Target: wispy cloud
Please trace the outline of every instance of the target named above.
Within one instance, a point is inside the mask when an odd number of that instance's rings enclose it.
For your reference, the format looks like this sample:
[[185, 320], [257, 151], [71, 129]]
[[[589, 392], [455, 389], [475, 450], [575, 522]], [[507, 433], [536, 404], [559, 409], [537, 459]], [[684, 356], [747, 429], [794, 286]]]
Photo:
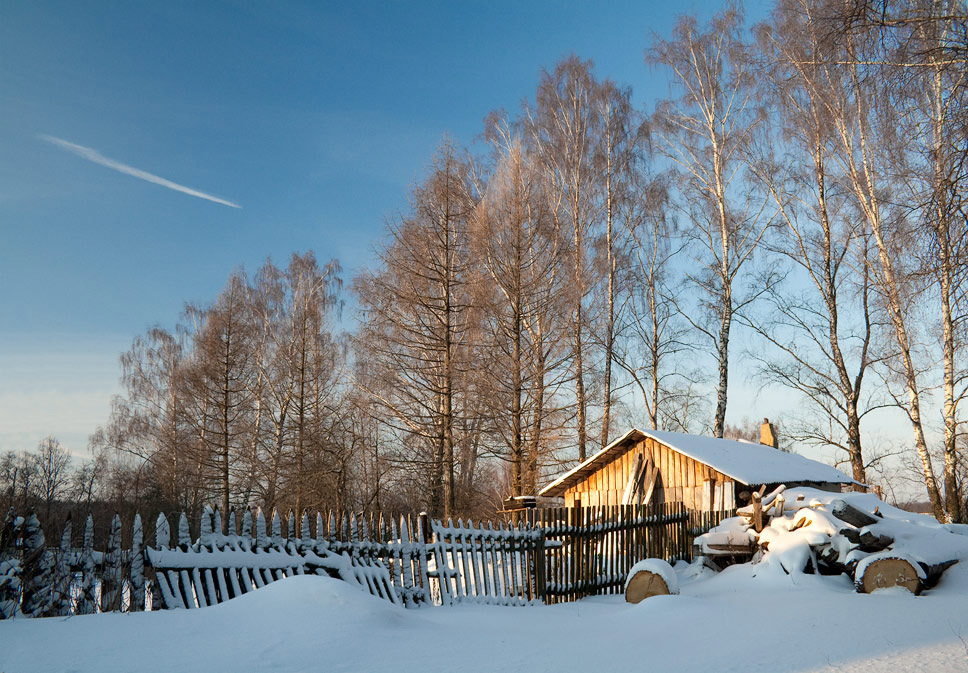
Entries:
[[49, 135], [41, 134], [37, 136], [42, 140], [90, 161], [122, 173], [180, 192], [216, 203], [235, 208], [241, 208], [239, 204], [176, 183], [169, 180], [107, 157], [96, 150]]

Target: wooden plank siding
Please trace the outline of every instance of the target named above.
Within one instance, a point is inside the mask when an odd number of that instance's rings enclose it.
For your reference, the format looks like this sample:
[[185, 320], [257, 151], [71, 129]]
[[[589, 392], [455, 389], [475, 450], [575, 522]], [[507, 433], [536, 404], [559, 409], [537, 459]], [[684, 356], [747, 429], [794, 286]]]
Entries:
[[[735, 493], [738, 489], [732, 478], [653, 439], [647, 437], [633, 443], [628, 449], [620, 452], [564, 492], [566, 507], [574, 507], [577, 499], [583, 507], [618, 506], [623, 504], [622, 500], [626, 486], [634, 468], [636, 456], [641, 452], [644, 461], [651, 457], [658, 470], [651, 504], [682, 503], [687, 510], [698, 511], [728, 507], [735, 501]], [[704, 497], [705, 490], [710, 488], [713, 498]]]

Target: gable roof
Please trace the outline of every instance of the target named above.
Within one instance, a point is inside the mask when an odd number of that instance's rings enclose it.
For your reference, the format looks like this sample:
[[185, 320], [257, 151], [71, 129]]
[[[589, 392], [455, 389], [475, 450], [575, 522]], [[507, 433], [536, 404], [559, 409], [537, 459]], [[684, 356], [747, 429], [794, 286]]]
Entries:
[[831, 466], [799, 455], [780, 451], [771, 447], [746, 441], [724, 439], [666, 431], [633, 429], [542, 489], [539, 495], [560, 495], [630, 448], [640, 440], [649, 437], [744, 484], [766, 484], [792, 482], [837, 483], [853, 483], [853, 479]]

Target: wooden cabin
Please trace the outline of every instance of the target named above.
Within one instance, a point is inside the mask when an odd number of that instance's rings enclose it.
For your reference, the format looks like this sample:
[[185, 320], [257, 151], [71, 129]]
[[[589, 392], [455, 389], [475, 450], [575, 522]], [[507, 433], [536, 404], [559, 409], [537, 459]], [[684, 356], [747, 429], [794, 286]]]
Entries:
[[789, 487], [804, 486], [838, 492], [854, 482], [851, 478], [832, 467], [796, 454], [786, 453], [770, 446], [739, 440], [730, 440], [673, 432], [632, 429], [597, 453], [541, 490], [539, 496], [563, 497], [565, 505], [571, 507], [578, 501], [584, 506], [681, 502], [691, 511], [723, 511], [747, 504], [753, 492], [765, 484], [769, 490], [782, 483]]

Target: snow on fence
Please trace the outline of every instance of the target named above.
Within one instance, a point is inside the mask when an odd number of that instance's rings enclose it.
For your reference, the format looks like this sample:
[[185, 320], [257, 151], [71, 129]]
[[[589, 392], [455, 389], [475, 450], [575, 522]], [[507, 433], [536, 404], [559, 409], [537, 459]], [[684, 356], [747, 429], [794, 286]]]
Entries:
[[105, 551], [95, 551], [92, 518], [86, 518], [82, 547], [74, 547], [70, 517], [57, 544], [48, 545], [35, 514], [20, 517], [9, 511], [0, 530], [0, 617], [87, 614], [96, 612], [203, 607], [228, 600], [293, 574], [325, 574], [343, 579], [376, 596], [407, 607], [466, 602], [512, 605], [569, 601], [596, 594], [620, 593], [628, 570], [637, 561], [651, 556], [671, 561], [689, 557], [693, 537], [718, 521], [689, 522], [689, 515], [679, 504], [667, 505], [534, 510], [516, 524], [429, 521], [424, 514], [417, 518], [332, 513], [302, 516], [297, 533], [295, 514], [286, 517], [274, 511], [269, 524], [261, 512], [245, 511], [239, 522], [231, 511], [224, 532], [220, 512], [206, 509], [200, 519], [197, 537], [193, 542], [187, 515], [179, 514], [173, 542], [169, 518], [162, 514], [155, 520], [153, 545], [145, 543], [140, 515], [133, 518], [127, 547], [122, 549], [122, 524], [119, 516], [113, 518]]
[[491, 522], [474, 527], [471, 522], [458, 521], [456, 525], [451, 521], [446, 525], [439, 521], [433, 521], [432, 530], [434, 539], [431, 546], [435, 566], [430, 575], [439, 581], [440, 602], [445, 605], [469, 601], [480, 603], [503, 605], [525, 605], [542, 602], [545, 589], [544, 568], [545, 534], [541, 527], [506, 526], [501, 522], [496, 529]]
[[[166, 608], [204, 607], [231, 599], [282, 578], [298, 574], [314, 574], [336, 576], [392, 603], [414, 604], [414, 591], [395, 586], [389, 570], [374, 550], [379, 545], [385, 556], [388, 548], [397, 547], [397, 557], [402, 557], [405, 542], [398, 538], [377, 543], [368, 541], [356, 545], [350, 553], [327, 538], [321, 515], [317, 516], [316, 537], [312, 537], [308, 514], [303, 514], [300, 537], [295, 536], [295, 517], [290, 514], [287, 537], [282, 538], [282, 526], [278, 512], [274, 513], [271, 536], [267, 534], [265, 521], [260, 511], [255, 520], [254, 532], [252, 514], [247, 511], [243, 519], [241, 534], [223, 534], [219, 513], [208, 510], [203, 514], [199, 539], [190, 545], [187, 517], [180, 516], [178, 547], [171, 548], [167, 518], [160, 514], [156, 530], [156, 545], [146, 549], [147, 558], [155, 573], [155, 583]], [[356, 515], [351, 515], [349, 522], [355, 536], [357, 527]], [[227, 530], [237, 530], [232, 513]], [[330, 530], [334, 529], [335, 517], [331, 517]]]
[[295, 532], [295, 518], [291, 512], [287, 520], [275, 511], [268, 527], [263, 513], [244, 512], [240, 531], [233, 511], [227, 523], [230, 534], [223, 534], [220, 512], [206, 509], [201, 517], [198, 537], [193, 543], [186, 514], [180, 514], [174, 543], [168, 517], [161, 513], [155, 523], [154, 546], [144, 544], [141, 517], [136, 515], [130, 530], [131, 547], [121, 549], [121, 517], [114, 516], [106, 551], [93, 550], [93, 520], [87, 517], [81, 548], [72, 547], [72, 525], [69, 517], [58, 546], [48, 545], [35, 514], [24, 517], [9, 511], [0, 530], [0, 619], [21, 615], [40, 617], [100, 612], [203, 607], [228, 600], [292, 574], [326, 574], [357, 585], [375, 596], [410, 607], [429, 601], [428, 554], [420, 523], [407, 516], [392, 520], [379, 516], [368, 520], [351, 513], [317, 515], [313, 536], [308, 515], [303, 516], [298, 538]]

